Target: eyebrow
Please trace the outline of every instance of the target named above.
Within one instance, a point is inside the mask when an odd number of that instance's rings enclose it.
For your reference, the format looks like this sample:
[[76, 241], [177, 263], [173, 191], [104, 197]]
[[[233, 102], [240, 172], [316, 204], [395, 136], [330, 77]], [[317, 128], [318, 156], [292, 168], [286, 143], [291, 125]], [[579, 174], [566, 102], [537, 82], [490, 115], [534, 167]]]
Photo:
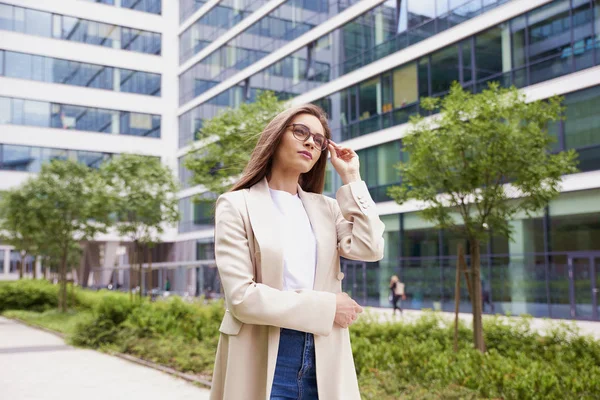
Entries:
[[310, 132], [316, 134], [318, 134], [324, 137], [325, 137], [325, 135], [324, 133], [316, 132], [312, 131], [310, 127], [304, 123], [298, 122], [292, 122], [291, 125], [302, 125], [309, 129]]

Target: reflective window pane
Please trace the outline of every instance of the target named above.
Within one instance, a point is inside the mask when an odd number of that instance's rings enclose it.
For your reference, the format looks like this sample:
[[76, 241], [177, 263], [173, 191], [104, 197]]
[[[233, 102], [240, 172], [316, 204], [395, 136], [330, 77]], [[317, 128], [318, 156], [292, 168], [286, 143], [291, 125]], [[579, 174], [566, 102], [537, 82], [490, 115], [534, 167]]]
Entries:
[[11, 52], [5, 52], [6, 60], [5, 59], [6, 70], [5, 75], [12, 78], [31, 79], [31, 56], [27, 54]]
[[[13, 6], [2, 4], [0, 4], [0, 29], [5, 30], [13, 30]], [[2, 252], [0, 249], [0, 255]]]
[[25, 13], [26, 19], [26, 33], [29, 34], [43, 36], [47, 37], [51, 37], [52, 34], [51, 29], [52, 14], [45, 12], [30, 9], [26, 9]]
[[10, 98], [4, 97], [0, 97], [0, 124], [7, 124], [11, 123], [12, 103]]
[[49, 127], [50, 125], [50, 107], [49, 103], [29, 100], [26, 100], [24, 106], [24, 124], [32, 126]]
[[363, 120], [381, 112], [381, 84], [379, 78], [375, 78], [360, 84], [359, 88], [360, 92], [359, 103], [359, 119]]
[[30, 148], [25, 146], [3, 145], [2, 148], [2, 169], [8, 170], [23, 171], [27, 171], [33, 159], [30, 156]]
[[600, 145], [600, 87], [596, 87], [567, 95], [564, 103], [566, 107], [566, 120], [564, 121], [565, 131], [565, 140], [567, 149], [584, 147], [594, 145]]
[[394, 108], [400, 108], [417, 101], [418, 96], [417, 89], [418, 82], [417, 81], [417, 67], [416, 63], [412, 63], [405, 66], [395, 69], [393, 73], [393, 86], [394, 90], [393, 94], [394, 102]]
[[432, 54], [431, 59], [431, 85], [432, 95], [448, 91], [452, 82], [459, 80], [459, 64], [457, 46], [451, 46]]

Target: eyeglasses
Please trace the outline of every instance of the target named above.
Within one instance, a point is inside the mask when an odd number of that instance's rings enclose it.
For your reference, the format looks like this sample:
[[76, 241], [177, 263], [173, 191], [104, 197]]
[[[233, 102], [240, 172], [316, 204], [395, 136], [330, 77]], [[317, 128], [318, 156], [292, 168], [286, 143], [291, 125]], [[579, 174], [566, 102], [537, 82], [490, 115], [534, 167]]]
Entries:
[[315, 145], [321, 150], [319, 151], [324, 151], [327, 147], [328, 143], [328, 139], [323, 136], [324, 135], [312, 133], [306, 125], [300, 124], [291, 124], [287, 126], [292, 126], [292, 133], [296, 139], [302, 141], [307, 141], [312, 135]]

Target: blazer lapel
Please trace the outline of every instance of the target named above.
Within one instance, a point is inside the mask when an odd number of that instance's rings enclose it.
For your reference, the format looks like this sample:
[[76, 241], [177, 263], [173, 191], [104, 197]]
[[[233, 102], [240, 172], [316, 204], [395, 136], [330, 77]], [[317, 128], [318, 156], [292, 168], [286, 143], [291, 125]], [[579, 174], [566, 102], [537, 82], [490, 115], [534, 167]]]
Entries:
[[274, 217], [278, 212], [270, 194], [266, 177], [251, 187], [248, 193], [248, 212], [253, 231], [260, 251], [259, 255], [261, 262], [261, 267], [262, 283], [281, 290], [283, 287], [283, 253], [280, 228]]

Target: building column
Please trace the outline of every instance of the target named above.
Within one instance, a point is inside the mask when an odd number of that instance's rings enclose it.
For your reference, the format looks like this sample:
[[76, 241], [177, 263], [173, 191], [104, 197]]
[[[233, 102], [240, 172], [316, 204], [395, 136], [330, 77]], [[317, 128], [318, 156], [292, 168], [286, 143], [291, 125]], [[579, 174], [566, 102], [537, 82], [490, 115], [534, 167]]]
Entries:
[[3, 271], [5, 275], [8, 275], [10, 270], [10, 250], [6, 249], [5, 249], [0, 250], [0, 251], [4, 252], [4, 256]]
[[34, 267], [36, 271], [36, 276], [39, 278], [37, 279], [41, 279], [43, 278], [42, 271], [42, 264], [41, 259], [38, 255], [35, 260], [35, 264]]
[[513, 241], [509, 241], [509, 245], [510, 261], [507, 272], [509, 282], [511, 302], [511, 314], [516, 314], [527, 313], [527, 284], [530, 280], [527, 276], [527, 270], [526, 266], [535, 262], [531, 253], [533, 250], [533, 239], [532, 224], [527, 220], [521, 219], [511, 221], [510, 224], [514, 232]]

